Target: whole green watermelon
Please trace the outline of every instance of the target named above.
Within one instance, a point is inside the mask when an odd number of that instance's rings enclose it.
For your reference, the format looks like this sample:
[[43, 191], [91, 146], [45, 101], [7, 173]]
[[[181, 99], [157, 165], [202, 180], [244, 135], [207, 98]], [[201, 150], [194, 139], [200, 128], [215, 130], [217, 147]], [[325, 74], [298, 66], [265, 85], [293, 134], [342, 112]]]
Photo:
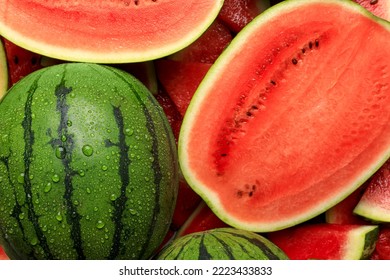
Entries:
[[173, 214], [178, 188], [178, 164], [174, 138], [167, 119], [158, 103], [146, 88], [137, 80], [128, 74], [112, 67], [85, 63], [64, 63], [34, 72], [12, 87], [0, 104], [0, 241], [10, 258], [17, 259], [148, 259], [165, 237]]

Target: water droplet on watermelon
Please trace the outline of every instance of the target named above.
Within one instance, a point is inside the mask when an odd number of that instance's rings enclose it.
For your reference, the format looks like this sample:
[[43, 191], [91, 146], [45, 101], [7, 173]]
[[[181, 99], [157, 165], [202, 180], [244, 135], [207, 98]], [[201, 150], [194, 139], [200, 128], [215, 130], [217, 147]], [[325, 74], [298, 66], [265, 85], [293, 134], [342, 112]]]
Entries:
[[30, 244], [34, 246], [38, 244], [38, 240], [35, 236], [30, 242]]
[[52, 181], [55, 182], [55, 183], [60, 181], [60, 178], [58, 174], [54, 174], [52, 177]]
[[61, 139], [62, 142], [66, 142], [67, 140], [67, 136], [66, 135], [62, 135], [61, 138]]
[[102, 165], [101, 168], [103, 171], [107, 171], [108, 169], [109, 168], [105, 165]]
[[85, 175], [84, 169], [83, 171], [82, 169], [78, 171], [78, 174], [82, 177], [86, 176]]
[[95, 206], [94, 209], [95, 213], [96, 212], [98, 211], [98, 207]]
[[99, 230], [100, 229], [104, 228], [105, 224], [103, 221], [99, 220], [96, 224], [96, 226]]
[[25, 173], [24, 175], [24, 173], [20, 173], [17, 179], [17, 181], [21, 184], [25, 183], [24, 182]]
[[72, 121], [68, 120], [67, 122], [67, 126], [70, 127], [72, 126]]
[[59, 159], [64, 159], [66, 154], [66, 149], [62, 146], [58, 146], [57, 148], [56, 146], [55, 152], [55, 156]]
[[91, 156], [93, 153], [93, 148], [89, 145], [87, 144], [82, 147], [82, 151], [85, 156]]
[[137, 211], [134, 209], [129, 209], [130, 214], [135, 215], [137, 214]]
[[47, 231], [47, 226], [45, 224], [42, 228], [42, 231], [45, 232]]
[[111, 194], [110, 196], [110, 200], [113, 201], [115, 201], [117, 197], [116, 196], [115, 194]]
[[20, 220], [23, 220], [25, 216], [25, 214], [24, 213], [20, 213], [18, 216]]
[[91, 193], [91, 189], [88, 187], [87, 186], [86, 191], [89, 195]]
[[125, 134], [129, 136], [133, 135], [134, 131], [134, 130], [130, 128], [126, 128], [125, 130]]
[[63, 218], [60, 212], [58, 212], [56, 216], [56, 220], [60, 222], [64, 219]]

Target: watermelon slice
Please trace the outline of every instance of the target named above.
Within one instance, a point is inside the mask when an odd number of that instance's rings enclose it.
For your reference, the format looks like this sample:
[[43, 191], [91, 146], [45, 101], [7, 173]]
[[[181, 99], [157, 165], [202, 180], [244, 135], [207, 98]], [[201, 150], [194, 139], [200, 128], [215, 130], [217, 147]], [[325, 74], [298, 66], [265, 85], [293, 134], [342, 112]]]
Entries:
[[179, 158], [182, 171], [188, 183], [206, 202], [221, 220], [234, 227], [260, 232], [275, 231], [301, 223], [324, 212], [348, 196], [373, 175], [390, 156], [390, 103], [388, 99], [390, 83], [390, 48], [382, 47], [390, 44], [390, 23], [373, 15], [359, 5], [351, 1], [339, 1], [302, 0], [283, 2], [268, 9], [253, 20], [237, 35], [206, 74], [193, 97], [185, 115], [179, 138]]
[[210, 25], [216, 18], [223, 4], [223, 0], [185, 0], [158, 1], [154, 0], [134, 1], [114, 1], [94, 0], [72, 1], [16, 0], [12, 1], [0, 0], [0, 34], [18, 45], [30, 50], [47, 56], [65, 60], [107, 63], [140, 62], [165, 56], [175, 52], [187, 46], [197, 39]]
[[368, 259], [374, 250], [379, 231], [378, 226], [372, 225], [348, 225], [326, 224], [310, 224], [305, 225], [300, 225], [290, 228], [267, 234], [268, 239], [270, 240], [285, 252], [290, 259], [295, 260], [307, 260], [311, 259], [328, 260], [351, 260]]
[[379, 231], [379, 235], [378, 240], [376, 243], [375, 249], [373, 253], [372, 254], [370, 259], [375, 260], [390, 260], [390, 228], [386, 227], [380, 226]]
[[351, 194], [343, 200], [325, 212], [325, 218], [327, 223], [336, 224], [369, 224], [369, 222], [353, 212], [354, 209], [358, 203], [364, 192], [368, 184], [365, 183]]
[[175, 53], [168, 58], [170, 59], [180, 61], [189, 62], [214, 63], [219, 56], [231, 41], [232, 39], [232, 35], [229, 29], [219, 21], [215, 20], [206, 31], [197, 40], [187, 47]]
[[7, 60], [8, 69], [9, 75], [9, 81], [11, 86], [17, 82], [22, 78], [35, 71], [42, 68], [41, 61], [42, 56], [21, 47], [17, 45], [6, 39], [3, 39], [4, 43]]
[[162, 59], [155, 62], [158, 79], [167, 93], [175, 104], [179, 112], [180, 112], [183, 117], [185, 113], [194, 93], [202, 80], [211, 66], [212, 65], [208, 63], [192, 62], [176, 61], [168, 59]]
[[237, 33], [258, 15], [266, 9], [269, 8], [270, 4], [268, 0], [225, 0], [221, 10], [218, 17], [232, 32]]
[[372, 220], [378, 222], [390, 222], [390, 160], [388, 160], [372, 178], [369, 182], [369, 184], [353, 211], [354, 213], [359, 215], [367, 219]]
[[2, 42], [0, 39], [0, 100], [2, 99], [6, 92], [8, 88], [9, 78], [8, 79], [8, 74], [7, 61], [4, 47]]

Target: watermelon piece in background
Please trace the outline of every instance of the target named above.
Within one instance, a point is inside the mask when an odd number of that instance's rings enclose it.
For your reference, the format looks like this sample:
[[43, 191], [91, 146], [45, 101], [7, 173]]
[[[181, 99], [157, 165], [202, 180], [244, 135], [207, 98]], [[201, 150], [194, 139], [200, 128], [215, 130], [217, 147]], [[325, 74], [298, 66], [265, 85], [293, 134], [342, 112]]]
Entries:
[[184, 116], [191, 99], [197, 88], [211, 66], [212, 64], [207, 63], [175, 61], [168, 59], [163, 59], [155, 61], [157, 77], [162, 86], [175, 104], [181, 115]]
[[372, 254], [370, 259], [375, 260], [390, 260], [390, 228], [388, 227], [380, 226], [379, 233], [379, 235], [374, 252]]
[[187, 47], [169, 56], [169, 60], [170, 59], [178, 61], [190, 62], [213, 63], [219, 56], [231, 41], [233, 37], [229, 29], [223, 24], [219, 21], [215, 20], [205, 32], [194, 42]]
[[370, 220], [377, 222], [390, 222], [390, 160], [387, 160], [383, 166], [374, 174], [368, 182], [368, 185], [359, 201], [353, 211], [354, 213], [363, 217]]
[[374, 250], [378, 237], [379, 231], [379, 227], [375, 225], [348, 225], [328, 224], [325, 223], [321, 224], [307, 224], [299, 225], [279, 231], [268, 233], [266, 237], [284, 251], [291, 260], [307, 260], [311, 259], [328, 260], [348, 260], [369, 259]]
[[216, 216], [203, 200], [199, 204], [177, 233], [177, 237], [183, 236], [191, 233], [214, 229], [217, 228], [230, 227]]
[[251, 21], [260, 14], [266, 9], [270, 7], [270, 3], [269, 0], [225, 0], [221, 10], [218, 15], [218, 19], [222, 21], [232, 32], [237, 33]]
[[346, 198], [325, 212], [325, 218], [327, 223], [336, 224], [369, 224], [369, 222], [364, 219], [360, 216], [353, 213], [353, 209], [355, 208], [363, 194], [368, 184], [363, 184]]
[[390, 21], [390, 1], [388, 0], [352, 0], [355, 2], [359, 4], [375, 15], [384, 19], [388, 21]]
[[177, 200], [173, 216], [171, 225], [171, 229], [177, 231], [187, 220], [198, 206], [202, 200], [190, 187], [183, 179], [179, 181], [179, 188], [178, 193]]
[[41, 61], [42, 56], [33, 52], [27, 50], [15, 44], [4, 38], [3, 39], [7, 60], [9, 77], [9, 81], [11, 86], [22, 78], [35, 71], [42, 68]]
[[173, 132], [176, 142], [177, 143], [182, 122], [183, 117], [177, 109], [174, 103], [164, 89], [160, 88], [159, 87], [158, 93], [156, 96], [157, 101], [158, 101], [167, 117], [168, 121], [169, 122]]
[[7, 58], [5, 52], [4, 46], [1, 40], [0, 41], [0, 101], [5, 94], [8, 88], [9, 82], [8, 71], [7, 62]]
[[4, 250], [0, 245], [0, 260], [9, 260], [9, 258], [4, 251]]

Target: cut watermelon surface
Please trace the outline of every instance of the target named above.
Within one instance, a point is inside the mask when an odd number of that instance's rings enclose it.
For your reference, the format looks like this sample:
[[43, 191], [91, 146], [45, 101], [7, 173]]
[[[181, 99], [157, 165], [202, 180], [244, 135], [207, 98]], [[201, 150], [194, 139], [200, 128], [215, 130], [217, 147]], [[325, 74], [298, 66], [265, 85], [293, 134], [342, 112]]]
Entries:
[[390, 32], [389, 23], [373, 16], [360, 6], [348, 1], [286, 1], [267, 10], [245, 27], [233, 40], [207, 73], [191, 101], [184, 118], [179, 140], [179, 157], [183, 173], [190, 185], [195, 189], [222, 220], [231, 226], [258, 231], [273, 231], [292, 226], [307, 220], [325, 211], [345, 198], [361, 185], [386, 161], [390, 154], [390, 104], [387, 99], [390, 85], [390, 49], [383, 47], [384, 42], [390, 43]]

